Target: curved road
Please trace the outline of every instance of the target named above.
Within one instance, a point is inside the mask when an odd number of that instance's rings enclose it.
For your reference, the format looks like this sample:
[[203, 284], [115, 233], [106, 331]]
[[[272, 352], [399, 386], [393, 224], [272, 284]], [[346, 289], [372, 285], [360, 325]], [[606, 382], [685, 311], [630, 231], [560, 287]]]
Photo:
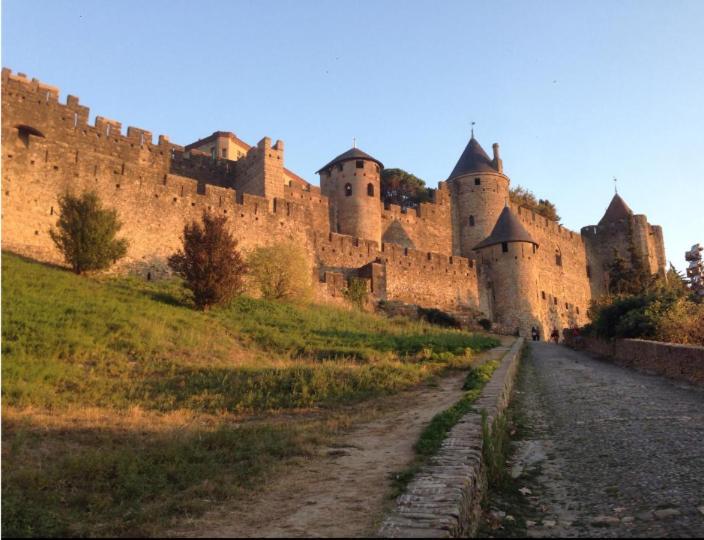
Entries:
[[618, 367], [564, 347], [545, 343], [531, 343], [531, 357], [525, 360], [517, 387], [515, 407], [527, 427], [515, 453], [512, 474], [522, 491], [527, 536], [568, 536], [631, 537], [635, 536], [704, 537], [704, 389]]

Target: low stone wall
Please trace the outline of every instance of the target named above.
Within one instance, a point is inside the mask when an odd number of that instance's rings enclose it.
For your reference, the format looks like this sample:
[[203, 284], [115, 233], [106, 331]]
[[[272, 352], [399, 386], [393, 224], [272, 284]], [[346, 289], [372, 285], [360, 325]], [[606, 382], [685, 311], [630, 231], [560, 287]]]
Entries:
[[704, 384], [704, 347], [698, 346], [683, 345], [636, 339], [601, 340], [596, 338], [585, 337], [580, 339], [579, 348], [600, 356], [622, 366], [632, 368], [646, 373], [659, 375], [700, 385]]
[[486, 410], [489, 426], [504, 411], [508, 404], [524, 341], [520, 337], [510, 349], [475, 403], [473, 412], [468, 413], [450, 432], [440, 450], [416, 476], [396, 502], [394, 510], [387, 516], [378, 532], [381, 537], [400, 537], [433, 538], [470, 536], [476, 532], [481, 514], [480, 503], [487, 489], [486, 475], [482, 455], [482, 428], [481, 411]]

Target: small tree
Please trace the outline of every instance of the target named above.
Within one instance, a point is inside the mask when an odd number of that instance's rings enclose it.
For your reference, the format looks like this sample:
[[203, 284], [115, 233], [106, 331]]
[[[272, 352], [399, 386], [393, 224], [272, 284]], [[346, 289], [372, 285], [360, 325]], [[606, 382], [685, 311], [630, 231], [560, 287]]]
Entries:
[[547, 199], [537, 199], [533, 193], [519, 185], [510, 189], [509, 194], [510, 200], [515, 204], [526, 207], [532, 210], [538, 214], [559, 223], [561, 219], [557, 212], [555, 205]]
[[359, 309], [363, 309], [368, 297], [368, 291], [367, 280], [356, 277], [351, 277], [349, 280], [348, 285], [342, 292], [346, 300]]
[[183, 248], [169, 258], [168, 262], [173, 271], [185, 280], [185, 287], [193, 292], [195, 306], [204, 310], [211, 306], [227, 302], [244, 290], [243, 278], [248, 268], [237, 248], [237, 243], [227, 228], [227, 217], [213, 215], [206, 211], [202, 217], [202, 223], [195, 221], [185, 225], [183, 235]]
[[396, 204], [404, 208], [412, 208], [416, 207], [423, 202], [430, 202], [432, 198], [430, 189], [426, 188], [424, 180], [421, 179], [412, 174], [397, 168], [384, 169], [381, 174], [381, 198], [385, 203]]
[[88, 271], [104, 269], [126, 254], [128, 243], [126, 239], [116, 239], [115, 237], [121, 227], [116, 210], [103, 208], [98, 196], [93, 192], [86, 192], [79, 196], [67, 194], [59, 198], [59, 208], [60, 216], [56, 226], [50, 230], [50, 236], [74, 272], [78, 274]]
[[297, 245], [291, 242], [279, 242], [269, 246], [262, 246], [253, 250], [248, 258], [251, 279], [264, 298], [272, 299], [308, 300], [312, 293], [312, 269], [306, 253]]

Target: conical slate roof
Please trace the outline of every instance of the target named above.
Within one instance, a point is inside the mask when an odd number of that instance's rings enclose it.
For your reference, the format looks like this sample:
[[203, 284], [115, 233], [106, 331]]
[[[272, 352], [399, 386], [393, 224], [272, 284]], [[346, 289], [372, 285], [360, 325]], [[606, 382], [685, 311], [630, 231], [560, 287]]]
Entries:
[[370, 160], [376, 162], [383, 169], [383, 164], [377, 159], [362, 151], [358, 148], [355, 147], [341, 154], [325, 165], [315, 173], [317, 174], [324, 170], [329, 168], [341, 162], [352, 160], [356, 160], [360, 159], [365, 160]]
[[614, 222], [630, 216], [634, 213], [632, 211], [621, 197], [617, 194], [615, 194], [610, 203], [604, 215], [597, 225], [602, 225], [608, 223]]
[[476, 250], [505, 242], [524, 242], [531, 243], [538, 246], [537, 242], [535, 242], [528, 232], [513, 213], [507, 205], [502, 211], [490, 235], [472, 249]]
[[449, 179], [467, 174], [478, 172], [498, 172], [498, 169], [494, 166], [493, 161], [486, 153], [477, 140], [472, 136], [449, 177]]

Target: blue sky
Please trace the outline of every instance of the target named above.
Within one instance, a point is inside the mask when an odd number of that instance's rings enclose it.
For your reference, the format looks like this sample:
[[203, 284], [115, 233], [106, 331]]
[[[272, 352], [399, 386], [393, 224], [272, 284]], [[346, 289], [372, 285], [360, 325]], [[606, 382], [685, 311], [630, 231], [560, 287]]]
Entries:
[[317, 185], [316, 169], [350, 147], [355, 136], [360, 147], [391, 167], [401, 167], [425, 179], [430, 187], [447, 177], [469, 138], [470, 121], [476, 121], [476, 136], [489, 153], [493, 142], [500, 142], [505, 171], [513, 181], [556, 203], [564, 224], [574, 230], [598, 222], [613, 194], [613, 176], [618, 177], [619, 192], [634, 211], [663, 226], [668, 259], [683, 269], [683, 251], [704, 238], [704, 1], [501, 1], [483, 2], [391, 1], [156, 1], [5, 0], [2, 4], [2, 65], [60, 87], [62, 95], [75, 94], [95, 113], [169, 137], [182, 145], [219, 130], [231, 131], [252, 144], [265, 136], [286, 141], [286, 166]]

